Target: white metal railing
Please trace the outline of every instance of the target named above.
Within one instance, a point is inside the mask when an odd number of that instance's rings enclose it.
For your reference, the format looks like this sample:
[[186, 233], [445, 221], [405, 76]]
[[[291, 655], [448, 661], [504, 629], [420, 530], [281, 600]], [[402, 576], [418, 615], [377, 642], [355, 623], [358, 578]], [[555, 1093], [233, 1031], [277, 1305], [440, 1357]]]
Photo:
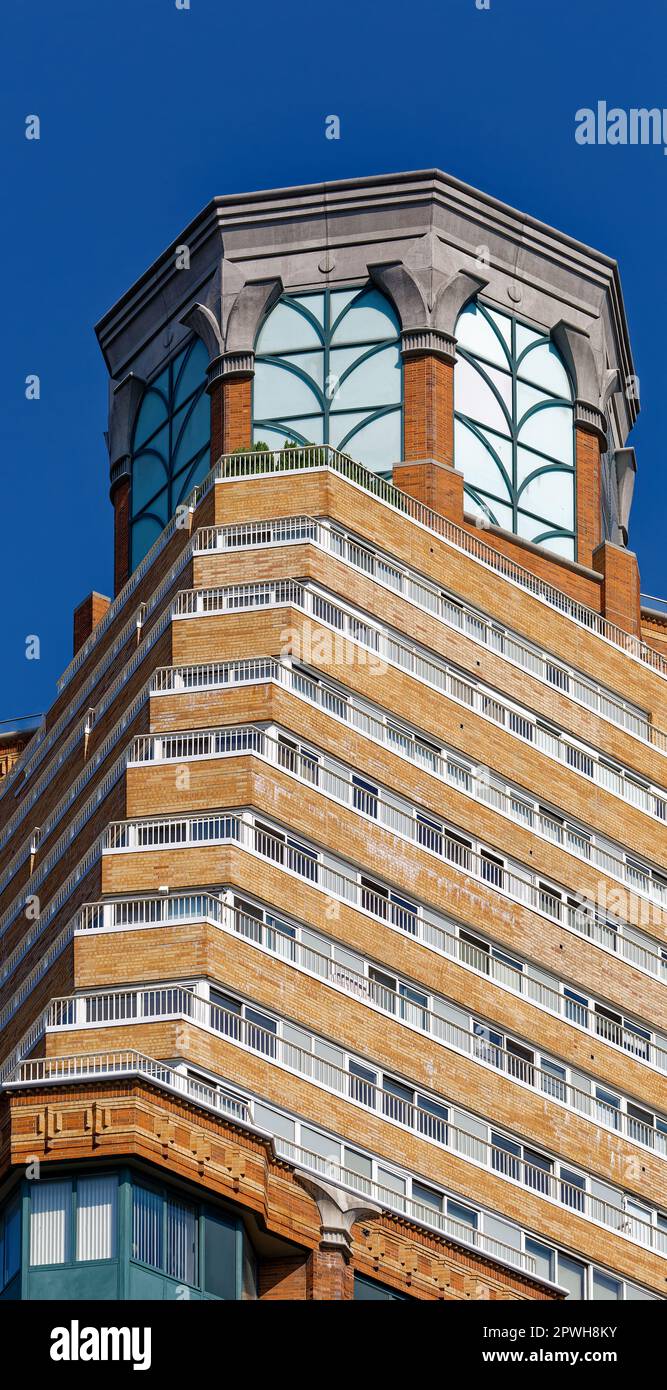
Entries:
[[[128, 749], [128, 765], [219, 758], [250, 751], [348, 805], [391, 827], [397, 810], [379, 793], [364, 793], [352, 783], [353, 769], [328, 755], [325, 763], [319, 750], [314, 756], [289, 748], [257, 726], [226, 726], [222, 728], [137, 735]], [[661, 877], [638, 855], [627, 862], [619, 845], [599, 846], [593, 833], [568, 824], [527, 801], [522, 791], [509, 791], [486, 767], [474, 771], [456, 762], [456, 755], [437, 754], [424, 748], [420, 757], [419, 746], [413, 741], [414, 761], [427, 771], [474, 800], [489, 807], [522, 828], [531, 830], [536, 836], [598, 868], [602, 873], [623, 883], [633, 892], [646, 897], [662, 907], [667, 907], [667, 877]], [[375, 728], [370, 731], [384, 746], [393, 746], [387, 726], [375, 720]], [[411, 823], [415, 823], [418, 809], [404, 797], [399, 798]]]
[[[371, 653], [374, 661], [397, 667], [413, 678], [473, 711], [486, 721], [507, 731], [510, 735], [530, 744], [590, 782], [595, 780], [602, 786], [663, 821], [663, 798], [656, 795], [652, 808], [639, 788], [600, 761], [597, 751], [571, 741], [523, 707], [424, 648], [396, 635], [388, 628], [325, 596], [315, 583], [300, 583], [289, 580], [202, 590], [181, 591], [175, 603], [175, 616], [195, 616], [205, 613], [222, 613], [250, 607], [292, 606], [314, 618], [321, 627]], [[170, 688], [168, 678], [164, 676], [160, 694]]]
[[60, 694], [84, 664], [91, 652], [99, 643], [111, 625], [133, 595], [156, 560], [179, 529], [183, 530], [181, 515], [172, 517], [147, 553], [134, 570], [116, 597], [111, 603], [89, 636], [76, 653], [57, 682], [57, 692]]
[[188, 502], [195, 507], [215, 483], [283, 472], [298, 472], [304, 469], [331, 469], [376, 498], [393, 511], [409, 517], [452, 547], [523, 590], [586, 630], [663, 676], [667, 676], [667, 661], [657, 652], [587, 606], [575, 600], [470, 532], [450, 521], [330, 446], [305, 446], [300, 448], [249, 452], [238, 455], [223, 455], [216, 463], [203, 483], [194, 489]]
[[[364, 912], [396, 930], [407, 931], [429, 949], [453, 959], [464, 968], [523, 998], [537, 1007], [629, 1054], [637, 1061], [667, 1072], [667, 1050], [642, 1034], [597, 1012], [584, 1004], [564, 996], [555, 977], [553, 987], [524, 973], [519, 962], [512, 964], [505, 958], [501, 960], [458, 935], [455, 921], [437, 913], [437, 922], [428, 920], [419, 907], [412, 914], [365, 889]], [[202, 915], [209, 921], [222, 925], [226, 909], [219, 896], [194, 890], [192, 892], [158, 897], [102, 901], [84, 906], [74, 919], [73, 930], [123, 930], [128, 928], [171, 924], [199, 920]], [[348, 878], [350, 897], [357, 881]]]
[[[176, 848], [213, 843], [235, 842], [303, 878], [323, 886], [328, 893], [363, 906], [364, 887], [319, 859], [315, 850], [296, 848], [278, 835], [255, 826], [250, 818], [222, 810], [214, 813], [177, 819], [110, 823], [105, 832], [104, 847], [106, 852], [144, 850], [160, 846]], [[479, 880], [504, 892], [537, 913], [555, 921], [612, 954], [619, 955], [637, 968], [662, 980], [667, 980], [667, 949], [663, 955], [655, 942], [653, 949], [645, 947], [590, 912], [556, 896], [556, 890], [547, 892], [511, 874], [506, 874], [501, 886], [492, 863], [478, 874]], [[474, 869], [474, 856], [452, 840], [450, 861], [470, 874]], [[405, 929], [413, 931], [414, 912], [403, 912]]]
[[55, 1056], [24, 1060], [19, 1063], [11, 1077], [3, 1081], [4, 1087], [41, 1084], [45, 1082], [62, 1082], [122, 1075], [138, 1075], [200, 1100], [206, 1099], [207, 1105], [222, 1114], [240, 1122], [252, 1123], [251, 1104], [232, 1093], [227, 1093], [216, 1087], [208, 1087], [199, 1082], [191, 1083], [187, 1077], [165, 1063], [132, 1049], [117, 1052], [101, 1052], [68, 1057]]
[[568, 1176], [540, 1166], [478, 1134], [473, 1117], [457, 1110], [457, 1120], [473, 1122], [470, 1129], [451, 1121], [449, 1103], [440, 1097], [435, 1098], [443, 1113], [435, 1113], [293, 1043], [251, 1019], [201, 997], [180, 985], [156, 986], [51, 1000], [47, 1013], [47, 1030], [71, 1031], [86, 1026], [97, 1027], [180, 1018], [204, 1028], [290, 1072], [304, 1077], [311, 1083], [423, 1139], [575, 1213], [667, 1257], [667, 1231], [625, 1210], [622, 1192], [606, 1185], [618, 1198], [618, 1206], [579, 1185], [574, 1174]]
[[[206, 689], [227, 688], [245, 684], [275, 682], [374, 740], [386, 744], [398, 756], [407, 756], [430, 772], [440, 763], [447, 764], [447, 756], [466, 758], [453, 749], [436, 750], [430, 735], [427, 741], [402, 720], [400, 729], [393, 716], [391, 728], [379, 705], [371, 714], [369, 701], [361, 709], [351, 691], [329, 686], [318, 677], [311, 677], [274, 657], [259, 657], [233, 661], [157, 668], [152, 677], [150, 691], [152, 697]], [[557, 733], [541, 729], [535, 725], [534, 743], [548, 757], [554, 757], [572, 772], [594, 782], [653, 818], [664, 821], [662, 807], [666, 805], [657, 794], [634, 783], [630, 772], [619, 765], [618, 770], [598, 760], [597, 750], [587, 744], [585, 759], [592, 767], [592, 779], [577, 756], [580, 750]], [[504, 726], [513, 737], [523, 738], [521, 722], [517, 720]]]
[[[232, 1119], [236, 1123], [264, 1134], [253, 1122], [253, 1102], [215, 1085], [191, 1077], [141, 1053], [129, 1050], [68, 1057], [32, 1059], [23, 1063], [4, 1083], [5, 1087], [37, 1086], [75, 1080], [115, 1078], [122, 1076], [144, 1076], [154, 1085], [182, 1095], [203, 1108]], [[467, 1248], [472, 1248], [537, 1278], [535, 1259], [530, 1254], [451, 1217], [430, 1206], [401, 1194], [383, 1184], [361, 1176], [343, 1165], [327, 1160], [284, 1138], [270, 1134], [275, 1153], [294, 1167], [327, 1176], [329, 1181], [376, 1202], [386, 1211], [397, 1213], [427, 1229], [437, 1232]], [[475, 1206], [475, 1215], [483, 1220], [485, 1215]]]
[[[2, 892], [22, 862], [49, 837], [69, 807], [78, 797], [147, 702], [149, 694], [149, 683], [146, 683], [122, 713], [120, 718], [99, 747], [94, 751], [41, 826], [26, 838], [0, 876], [0, 892]], [[0, 847], [8, 842], [33, 806], [37, 802], [56, 773], [93, 726], [95, 715], [90, 711], [82, 723], [77, 727], [63, 746], [54, 766], [49, 766], [43, 775], [21, 799], [14, 814], [4, 827], [0, 839]]]
[[362, 541], [328, 520], [306, 516], [294, 516], [272, 520], [206, 527], [198, 530], [193, 538], [194, 554], [225, 553], [246, 549], [308, 542], [370, 578], [376, 583], [484, 647], [551, 687], [633, 735], [667, 753], [667, 734], [652, 725], [646, 711], [628, 702], [458, 597], [443, 591], [442, 587], [381, 552], [369, 542]]
[[642, 602], [642, 608], [655, 611], [661, 615], [667, 615], [667, 599], [643, 593], [640, 593], [640, 599]]
[[376, 1203], [383, 1209], [403, 1215], [411, 1222], [436, 1231], [445, 1237], [488, 1256], [519, 1268], [530, 1275], [535, 1274], [536, 1262], [531, 1255], [508, 1245], [483, 1232], [453, 1218], [429, 1205], [398, 1193], [386, 1185], [360, 1175], [329, 1158], [325, 1158], [279, 1136], [275, 1136], [274, 1145], [279, 1156], [300, 1167]]
[[[177, 926], [185, 921], [204, 920], [215, 922], [216, 926], [281, 959], [284, 963], [319, 979], [353, 999], [373, 1007], [440, 1044], [497, 1071], [554, 1102], [656, 1153], [659, 1157], [667, 1157], [667, 1124], [662, 1131], [544, 1069], [538, 1062], [523, 1059], [500, 1044], [488, 1040], [475, 1030], [475, 1024], [488, 1025], [474, 1018], [471, 1029], [455, 1023], [423, 1003], [415, 1003], [393, 989], [282, 932], [279, 926], [270, 925], [215, 897], [204, 893], [183, 895], [176, 899], [153, 899], [97, 904], [77, 927], [77, 931], [108, 929], [124, 930], [147, 925]], [[178, 902], [185, 908], [185, 917], [173, 909]]]

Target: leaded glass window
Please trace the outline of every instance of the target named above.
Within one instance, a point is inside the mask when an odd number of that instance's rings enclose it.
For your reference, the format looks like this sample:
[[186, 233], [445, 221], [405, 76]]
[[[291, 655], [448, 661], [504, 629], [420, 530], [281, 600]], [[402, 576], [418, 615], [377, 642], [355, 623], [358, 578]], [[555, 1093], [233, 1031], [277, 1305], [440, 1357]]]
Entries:
[[455, 371], [455, 465], [463, 474], [468, 510], [487, 520], [568, 559], [575, 559], [575, 473], [572, 386], [561, 357], [547, 335], [477, 301], [461, 311], [456, 324], [457, 360]]
[[203, 479], [210, 467], [210, 405], [206, 390], [207, 353], [200, 339], [195, 339], [171, 361], [146, 388], [134, 427], [132, 460], [130, 561], [132, 571], [152, 546], [164, 527], [195, 485]]
[[390, 474], [392, 465], [400, 460], [402, 448], [401, 427], [402, 384], [400, 350], [400, 326], [391, 305], [375, 288], [331, 290], [281, 298], [261, 328], [256, 345], [253, 412], [254, 441], [264, 441], [273, 449], [282, 447], [285, 442], [330, 444], [376, 472]]

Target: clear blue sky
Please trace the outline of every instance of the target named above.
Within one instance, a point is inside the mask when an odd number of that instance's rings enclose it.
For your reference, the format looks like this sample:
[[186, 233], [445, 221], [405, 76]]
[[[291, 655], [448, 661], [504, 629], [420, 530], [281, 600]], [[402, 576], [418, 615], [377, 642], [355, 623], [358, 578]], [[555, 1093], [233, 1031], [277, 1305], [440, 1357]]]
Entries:
[[[106, 375], [92, 325], [213, 194], [435, 165], [618, 258], [642, 398], [641, 418], [631, 437], [640, 461], [630, 543], [639, 553], [644, 591], [667, 595], [664, 545], [667, 492], [664, 459], [667, 159], [661, 147], [581, 147], [574, 141], [575, 111], [605, 98], [611, 107], [667, 107], [667, 11], [664, 0], [492, 0], [489, 11], [479, 11], [474, 0], [441, 0], [413, 5], [342, 0], [317, 4], [190, 0], [190, 10], [178, 11], [173, 0], [4, 0], [0, 17], [0, 186], [3, 190], [0, 457], [4, 494], [0, 572], [3, 613], [0, 718], [44, 710], [52, 700], [55, 680], [71, 656], [72, 609], [93, 588], [109, 593], [112, 581], [112, 522], [105, 446]], [[25, 400], [25, 377], [34, 372], [42, 378], [39, 403]], [[41, 141], [25, 140], [25, 117], [34, 113], [41, 119]], [[325, 115], [341, 117], [341, 140], [324, 139]], [[28, 634], [40, 637], [41, 660], [25, 660]]]

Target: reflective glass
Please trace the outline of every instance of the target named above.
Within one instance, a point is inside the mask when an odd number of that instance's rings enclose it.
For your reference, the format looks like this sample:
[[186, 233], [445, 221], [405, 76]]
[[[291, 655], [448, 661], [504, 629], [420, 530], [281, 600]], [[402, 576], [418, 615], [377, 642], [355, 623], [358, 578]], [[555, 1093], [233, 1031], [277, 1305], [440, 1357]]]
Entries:
[[455, 466], [463, 473], [467, 510], [567, 558], [574, 558], [575, 503], [574, 436], [571, 381], [557, 350], [543, 334], [498, 311], [478, 303], [466, 306], [459, 316], [456, 328], [458, 355], [455, 371]]
[[207, 352], [200, 340], [195, 339], [173, 359], [146, 390], [135, 422], [131, 472], [131, 519], [130, 558], [131, 570], [139, 564], [192, 486], [206, 475], [210, 466], [210, 407], [206, 389]]
[[300, 295], [292, 299], [285, 297], [272, 309], [257, 338], [253, 399], [253, 438], [275, 449], [282, 447], [286, 439], [301, 443], [325, 443], [341, 449], [376, 472], [388, 469], [401, 455], [401, 388], [400, 327], [392, 308], [379, 291], [369, 288]]

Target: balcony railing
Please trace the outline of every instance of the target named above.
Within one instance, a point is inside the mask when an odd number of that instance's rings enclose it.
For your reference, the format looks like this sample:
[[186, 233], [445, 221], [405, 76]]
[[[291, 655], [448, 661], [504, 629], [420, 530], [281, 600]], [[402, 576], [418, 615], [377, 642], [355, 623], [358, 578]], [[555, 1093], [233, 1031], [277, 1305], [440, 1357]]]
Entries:
[[[667, 1257], [667, 1231], [626, 1209], [621, 1191], [615, 1204], [585, 1189], [582, 1179], [567, 1171], [558, 1172], [523, 1158], [516, 1144], [512, 1150], [480, 1136], [475, 1127], [465, 1129], [462, 1115], [458, 1123], [451, 1123], [449, 1103], [439, 1100], [437, 1114], [366, 1078], [321, 1057], [248, 1018], [197, 995], [178, 984], [52, 999], [47, 1012], [47, 1028], [65, 1030], [182, 1018], [311, 1081], [317, 1087], [376, 1114], [384, 1120], [497, 1175], [661, 1255]], [[69, 1067], [71, 1058], [48, 1058], [48, 1065]]]
[[248, 1102], [232, 1094], [199, 1082], [194, 1082], [168, 1065], [130, 1048], [126, 1051], [93, 1053], [74, 1056], [28, 1059], [19, 1063], [11, 1076], [3, 1081], [4, 1087], [32, 1085], [54, 1082], [78, 1081], [121, 1076], [140, 1076], [205, 1103], [220, 1114], [243, 1123], [252, 1123], [252, 1111]]
[[441, 587], [404, 565], [400, 565], [366, 541], [361, 542], [341, 528], [327, 521], [303, 515], [272, 520], [200, 528], [193, 538], [193, 554], [228, 553], [250, 548], [308, 543], [316, 546], [454, 630], [525, 671], [533, 677], [635, 736], [667, 753], [667, 734], [653, 726], [645, 711], [620, 697], [459, 598], [442, 591]]
[[[253, 1103], [219, 1086], [208, 1084], [134, 1050], [67, 1057], [32, 1059], [17, 1067], [12, 1077], [4, 1082], [5, 1087], [24, 1087], [84, 1080], [142, 1076], [154, 1085], [185, 1096], [195, 1104], [258, 1132], [253, 1120]], [[530, 1254], [496, 1239], [477, 1227], [455, 1220], [434, 1207], [407, 1197], [383, 1184], [361, 1176], [345, 1166], [324, 1159], [307, 1149], [276, 1135], [270, 1135], [277, 1156], [295, 1168], [324, 1177], [330, 1182], [375, 1203], [388, 1212], [398, 1214], [426, 1229], [442, 1235], [467, 1249], [472, 1249], [541, 1280], [536, 1273], [536, 1261]], [[480, 1213], [471, 1208], [471, 1216], [479, 1221]]]
[[402, 1215], [415, 1224], [437, 1231], [445, 1237], [485, 1255], [521, 1269], [529, 1275], [535, 1273], [536, 1263], [532, 1256], [495, 1239], [470, 1225], [457, 1221], [431, 1206], [401, 1195], [391, 1188], [356, 1173], [352, 1170], [301, 1147], [277, 1135], [274, 1142], [277, 1153], [295, 1165], [347, 1190], [351, 1191], [389, 1211]]
[[[448, 834], [445, 826], [424, 838], [422, 824], [415, 819], [418, 810], [403, 797], [404, 813], [384, 800], [381, 794], [365, 792], [352, 783], [353, 770], [329, 756], [325, 764], [315, 756], [293, 750], [255, 726], [228, 726], [218, 729], [137, 735], [128, 749], [128, 766], [220, 758], [252, 752], [333, 798], [414, 839], [416, 826], [420, 831], [418, 841], [430, 848]], [[499, 776], [495, 785], [490, 770], [481, 767], [477, 772], [431, 750], [430, 757], [420, 757], [417, 749], [413, 762], [457, 790], [560, 849], [598, 868], [601, 873], [626, 884], [629, 890], [667, 908], [667, 878], [654, 877], [652, 866], [637, 856], [628, 864], [618, 845], [598, 846], [592, 832], [577, 828], [527, 802], [522, 793], [505, 788]], [[366, 732], [391, 748], [390, 729], [368, 715]]]
[[331, 469], [375, 497], [394, 511], [406, 515], [453, 547], [520, 588], [588, 631], [600, 637], [632, 658], [648, 666], [662, 676], [667, 676], [667, 660], [640, 640], [537, 576], [476, 536], [450, 521], [330, 446], [306, 446], [301, 448], [261, 451], [222, 456], [202, 484], [195, 488], [189, 500], [195, 507], [216, 482], [309, 469]]
[[473, 1019], [472, 1029], [455, 1024], [422, 1003], [416, 1003], [390, 987], [298, 941], [275, 926], [266, 923], [206, 893], [170, 898], [134, 900], [93, 905], [81, 912], [77, 930], [123, 929], [145, 926], [177, 926], [187, 921], [206, 920], [279, 958], [290, 966], [309, 974], [358, 1001], [373, 1006], [402, 1024], [432, 1038], [435, 1042], [494, 1069], [515, 1081], [573, 1112], [665, 1158], [667, 1154], [667, 1129], [662, 1131], [542, 1068], [538, 1062], [525, 1059], [481, 1035], [482, 1021]]

